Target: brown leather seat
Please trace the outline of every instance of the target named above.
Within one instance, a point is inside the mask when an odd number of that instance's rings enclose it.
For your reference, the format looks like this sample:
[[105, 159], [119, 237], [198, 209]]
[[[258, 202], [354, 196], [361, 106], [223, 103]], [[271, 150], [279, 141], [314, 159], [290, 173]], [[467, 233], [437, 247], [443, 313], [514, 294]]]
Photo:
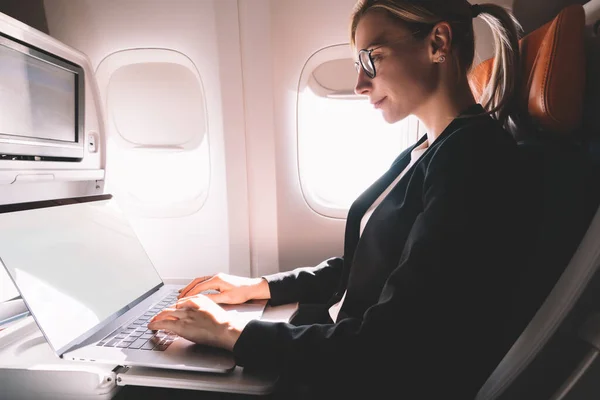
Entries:
[[[524, 37], [520, 41], [520, 45], [522, 80], [519, 92], [519, 111], [525, 114], [531, 121], [533, 128], [547, 135], [556, 135], [571, 136], [575, 135], [582, 123], [585, 82], [585, 60], [584, 39], [585, 15], [582, 5], [572, 5], [565, 8], [552, 20]], [[489, 81], [494, 60], [490, 58], [477, 65], [470, 73], [469, 82], [476, 99], [480, 98], [484, 88]]]

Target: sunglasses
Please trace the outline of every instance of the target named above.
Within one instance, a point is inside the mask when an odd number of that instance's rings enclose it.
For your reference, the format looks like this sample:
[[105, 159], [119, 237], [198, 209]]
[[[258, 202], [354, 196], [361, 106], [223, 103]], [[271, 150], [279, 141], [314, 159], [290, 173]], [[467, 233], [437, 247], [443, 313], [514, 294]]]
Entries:
[[361, 49], [358, 53], [358, 61], [354, 62], [357, 73], [360, 73], [361, 68], [370, 79], [375, 78], [377, 72], [375, 66], [371, 53], [379, 48], [403, 42], [422, 31], [414, 31], [410, 36], [404, 37], [399, 40], [384, 44], [378, 46], [371, 49]]

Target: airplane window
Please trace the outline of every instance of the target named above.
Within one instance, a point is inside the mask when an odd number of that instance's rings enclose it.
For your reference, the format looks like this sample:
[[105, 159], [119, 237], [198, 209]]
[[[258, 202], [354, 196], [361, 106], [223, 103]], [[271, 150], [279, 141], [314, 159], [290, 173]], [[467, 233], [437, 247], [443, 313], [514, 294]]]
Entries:
[[[365, 97], [354, 95], [353, 90], [356, 77], [353, 60], [348, 58], [349, 46], [339, 46], [323, 50], [331, 56], [344, 54], [342, 59], [323, 61], [322, 54], [317, 53], [311, 57], [319, 60], [315, 63], [307, 62], [302, 75], [298, 97], [297, 123], [298, 135], [298, 161], [301, 185], [304, 196], [310, 207], [320, 214], [336, 218], [345, 218], [352, 201], [386, 171], [400, 153], [418, 140], [418, 121], [413, 116], [394, 124], [387, 124]], [[339, 47], [345, 47], [348, 53], [341, 53]]]
[[146, 148], [136, 149], [122, 148], [113, 138], [109, 138], [108, 145], [108, 156], [106, 192], [117, 194], [119, 205], [129, 214], [146, 217], [163, 218], [180, 217], [190, 215], [198, 211], [204, 203], [207, 197], [210, 179], [209, 156], [208, 142], [203, 143], [198, 149], [191, 151], [186, 151], [175, 149]]
[[128, 65], [118, 68], [111, 76], [108, 88], [108, 107], [117, 133], [127, 141], [136, 145], [166, 146], [166, 145], [194, 147], [201, 143], [206, 132], [206, 117], [204, 112], [204, 97], [200, 83], [193, 71], [186, 66], [170, 62], [148, 62]]
[[205, 97], [200, 76], [193, 62], [181, 53], [164, 49], [138, 49], [117, 52], [104, 59], [96, 74], [104, 94], [108, 120], [107, 163], [106, 190], [114, 193], [119, 200], [119, 205], [129, 214], [152, 218], [168, 218], [188, 216], [198, 211], [206, 201], [210, 180], [210, 155]]

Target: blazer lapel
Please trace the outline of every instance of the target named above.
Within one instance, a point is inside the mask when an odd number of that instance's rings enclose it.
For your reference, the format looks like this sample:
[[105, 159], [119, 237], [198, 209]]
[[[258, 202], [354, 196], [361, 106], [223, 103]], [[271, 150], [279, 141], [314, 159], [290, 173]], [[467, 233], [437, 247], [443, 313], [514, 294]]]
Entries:
[[406, 150], [397, 158], [389, 169], [352, 203], [347, 216], [345, 232], [344, 249], [344, 268], [342, 274], [342, 278], [338, 290], [330, 303], [333, 304], [340, 300], [346, 287], [355, 250], [357, 246], [360, 236], [360, 222], [362, 218], [371, 205], [379, 196], [409, 164], [412, 150], [423, 143], [426, 139], [426, 135], [422, 135], [424, 136], [415, 144]]

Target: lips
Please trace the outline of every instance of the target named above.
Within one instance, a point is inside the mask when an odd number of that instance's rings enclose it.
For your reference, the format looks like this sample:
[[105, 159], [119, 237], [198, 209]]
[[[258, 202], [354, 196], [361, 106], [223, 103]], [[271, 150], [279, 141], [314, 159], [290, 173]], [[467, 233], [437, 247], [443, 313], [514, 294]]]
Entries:
[[374, 103], [373, 104], [374, 108], [376, 109], [380, 108], [380, 107], [386, 98], [385, 96], [384, 98], [383, 98], [378, 101]]

